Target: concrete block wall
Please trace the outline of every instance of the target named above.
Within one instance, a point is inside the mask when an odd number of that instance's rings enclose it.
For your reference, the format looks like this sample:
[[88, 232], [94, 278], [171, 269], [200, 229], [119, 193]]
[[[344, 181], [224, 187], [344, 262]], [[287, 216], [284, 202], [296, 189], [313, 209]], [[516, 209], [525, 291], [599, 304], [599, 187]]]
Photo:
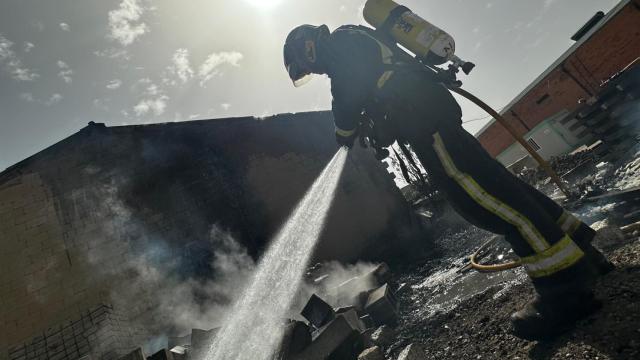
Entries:
[[0, 345], [4, 350], [10, 344], [27, 338], [31, 335], [42, 330], [42, 323], [52, 324], [62, 322], [75, 312], [71, 309], [82, 307], [83, 303], [90, 292], [80, 273], [72, 269], [71, 254], [65, 244], [64, 227], [56, 212], [53, 196], [37, 174], [28, 174], [14, 178], [0, 187], [0, 233], [3, 239], [0, 251]]
[[144, 329], [137, 328], [131, 324], [126, 316], [117, 312], [112, 306], [100, 305], [98, 307], [84, 311], [76, 318], [54, 327], [48, 329], [25, 343], [13, 346], [8, 351], [8, 360], [73, 360], [88, 356], [92, 359], [109, 360], [115, 360], [125, 355], [138, 346], [143, 339]]

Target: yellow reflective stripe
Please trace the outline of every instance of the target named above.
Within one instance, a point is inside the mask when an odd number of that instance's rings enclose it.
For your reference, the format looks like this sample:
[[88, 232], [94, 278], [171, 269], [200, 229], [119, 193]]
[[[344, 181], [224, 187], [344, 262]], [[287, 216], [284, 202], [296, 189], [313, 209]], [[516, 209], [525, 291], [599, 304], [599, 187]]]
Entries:
[[355, 129], [351, 130], [344, 130], [337, 127], [335, 129], [336, 134], [337, 134], [343, 137], [348, 137], [353, 135], [356, 131]]
[[527, 257], [521, 258], [520, 260], [530, 277], [541, 277], [550, 275], [573, 265], [583, 257], [584, 253], [573, 241], [567, 234], [559, 242], [543, 252]]
[[390, 70], [389, 71], [385, 71], [382, 76], [378, 79], [377, 86], [380, 90], [382, 88], [389, 79], [393, 75], [394, 71]]
[[580, 220], [570, 213], [565, 210], [556, 222], [558, 224], [563, 232], [571, 236], [578, 229], [581, 224]]
[[525, 217], [507, 205], [486, 192], [475, 180], [468, 175], [458, 170], [450, 156], [439, 133], [433, 135], [435, 141], [433, 146], [448, 176], [454, 179], [465, 191], [475, 201], [484, 208], [500, 217], [505, 221], [517, 228], [519, 232], [534, 250], [536, 253], [540, 253], [551, 247], [549, 244], [531, 222]]

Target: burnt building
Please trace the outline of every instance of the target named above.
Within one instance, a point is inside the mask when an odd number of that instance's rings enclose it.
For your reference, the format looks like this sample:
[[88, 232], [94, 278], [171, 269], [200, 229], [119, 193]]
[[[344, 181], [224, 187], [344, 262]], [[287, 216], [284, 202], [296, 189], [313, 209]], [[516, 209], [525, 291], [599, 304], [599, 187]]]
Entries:
[[[73, 135], [0, 173], [0, 359], [75, 358], [91, 353], [94, 358], [115, 358], [142, 344], [137, 341], [154, 335], [150, 320], [163, 327], [168, 317], [177, 316], [180, 303], [168, 303], [175, 313], [157, 313], [158, 304], [170, 297], [188, 297], [196, 304], [228, 299], [210, 299], [219, 293], [213, 291], [191, 294], [184, 287], [162, 288], [162, 284], [169, 271], [177, 284], [193, 284], [197, 289], [215, 277], [216, 250], [240, 254], [223, 265], [240, 268], [239, 259], [256, 259], [337, 150], [333, 137], [333, 120], [330, 111], [280, 115], [262, 119], [247, 117], [146, 125], [113, 127], [92, 123]], [[385, 257], [420, 237], [410, 210], [388, 171], [367, 150], [356, 148], [350, 152], [330, 215], [314, 256], [316, 260], [375, 258]]]

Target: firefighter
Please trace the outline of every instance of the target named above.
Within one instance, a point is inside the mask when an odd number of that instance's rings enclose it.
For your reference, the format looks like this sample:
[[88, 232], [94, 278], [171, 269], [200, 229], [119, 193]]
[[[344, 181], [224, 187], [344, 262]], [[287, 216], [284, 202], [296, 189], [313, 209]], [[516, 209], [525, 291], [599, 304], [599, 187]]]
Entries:
[[[358, 136], [365, 136], [379, 148], [391, 145], [396, 140], [410, 145], [430, 176], [431, 180], [450, 202], [454, 209], [473, 225], [504, 236], [520, 259], [536, 290], [536, 296], [523, 308], [511, 316], [513, 334], [526, 339], [548, 339], [566, 331], [578, 320], [598, 310], [602, 304], [594, 297], [592, 286], [596, 277], [614, 268], [591, 244], [595, 231], [537, 190], [515, 177], [485, 151], [476, 139], [462, 128], [461, 109], [447, 88], [437, 81], [431, 72], [374, 30], [361, 26], [345, 25], [331, 32], [327, 26], [300, 25], [290, 32], [284, 46], [284, 63], [289, 76], [296, 86], [302, 85], [312, 74], [327, 74], [331, 80], [332, 104], [336, 140], [339, 145], [351, 147]], [[364, 135], [361, 130], [364, 124], [374, 124]]]

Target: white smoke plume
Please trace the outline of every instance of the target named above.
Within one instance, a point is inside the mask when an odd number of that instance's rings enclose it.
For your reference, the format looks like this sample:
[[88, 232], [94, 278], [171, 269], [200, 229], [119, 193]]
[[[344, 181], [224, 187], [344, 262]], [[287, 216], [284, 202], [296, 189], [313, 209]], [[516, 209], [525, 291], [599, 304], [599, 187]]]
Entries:
[[[169, 243], [148, 230], [119, 196], [119, 190], [123, 184], [111, 184], [75, 192], [72, 197], [77, 204], [75, 217], [81, 222], [84, 204], [90, 203], [92, 215], [101, 220], [97, 229], [91, 229], [90, 236], [85, 239], [88, 243], [87, 260], [93, 272], [89, 281], [109, 283], [108, 300], [117, 310], [127, 312], [130, 318], [131, 326], [142, 330], [147, 336], [145, 350], [152, 353], [167, 345], [167, 337], [188, 335], [192, 329], [212, 329], [223, 324], [237, 298], [254, 273], [256, 264], [245, 248], [223, 229], [212, 223], [207, 239], [184, 239], [186, 243], [196, 240], [213, 249], [213, 254], [209, 267], [212, 275], [208, 280], [185, 275], [180, 271], [181, 257], [175, 255]], [[314, 292], [335, 306], [349, 305], [357, 293], [375, 286], [368, 280], [355, 282], [356, 286], [336, 297], [336, 289], [342, 284], [352, 279], [369, 273], [375, 268], [375, 264], [363, 263], [344, 265], [336, 261], [323, 264], [307, 277], [307, 284], [302, 287], [288, 315], [291, 318], [301, 319], [299, 312]], [[314, 282], [318, 277], [323, 277], [322, 281]], [[81, 229], [80, 223], [73, 226]]]
[[[118, 310], [128, 312], [134, 326], [164, 337], [189, 333], [192, 328], [210, 329], [220, 324], [226, 313], [255, 267], [255, 263], [244, 248], [229, 233], [213, 224], [207, 239], [198, 239], [214, 249], [210, 267], [212, 278], [204, 280], [182, 274], [180, 270], [180, 259], [165, 240], [152, 235], [118, 196], [118, 186], [113, 184], [76, 192], [71, 196], [77, 208], [75, 218], [82, 222], [84, 203], [91, 203], [93, 216], [102, 220], [97, 228], [92, 228], [84, 240], [88, 243], [86, 258], [91, 271], [89, 282], [109, 283], [110, 293], [108, 299]], [[91, 201], [99, 198], [99, 202]]]

